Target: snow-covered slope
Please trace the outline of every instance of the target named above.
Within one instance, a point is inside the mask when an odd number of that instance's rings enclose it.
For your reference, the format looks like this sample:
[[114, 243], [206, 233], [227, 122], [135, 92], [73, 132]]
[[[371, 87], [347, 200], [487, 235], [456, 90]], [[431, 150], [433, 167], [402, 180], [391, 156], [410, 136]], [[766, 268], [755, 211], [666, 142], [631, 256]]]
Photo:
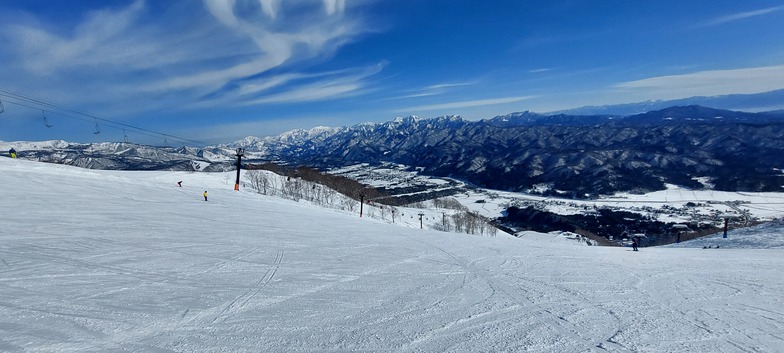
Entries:
[[235, 158], [231, 157], [232, 151], [225, 148], [214, 148], [207, 150], [189, 147], [159, 147], [120, 142], [107, 142], [83, 144], [79, 143], [71, 143], [59, 140], [34, 142], [22, 141], [7, 142], [0, 141], [0, 150], [4, 156], [10, 148], [15, 148], [20, 159], [35, 160], [45, 162], [65, 164], [94, 169], [119, 170], [168, 170], [191, 171], [224, 171], [233, 168]]
[[728, 232], [727, 238], [724, 238], [723, 232], [677, 244], [670, 244], [665, 247], [680, 248], [739, 248], [762, 249], [784, 249], [784, 219], [779, 219], [772, 222], [765, 223], [757, 226], [732, 230]]
[[[215, 173], [102, 171], [0, 158], [0, 210], [0, 351], [9, 352], [637, 352], [779, 352], [784, 346], [782, 305], [784, 257], [781, 249], [692, 249], [644, 248], [638, 253], [625, 248], [579, 246], [556, 236], [530, 233], [520, 238], [471, 236], [407, 228], [246, 191], [234, 192], [231, 174]], [[209, 202], [201, 196], [207, 189]]]

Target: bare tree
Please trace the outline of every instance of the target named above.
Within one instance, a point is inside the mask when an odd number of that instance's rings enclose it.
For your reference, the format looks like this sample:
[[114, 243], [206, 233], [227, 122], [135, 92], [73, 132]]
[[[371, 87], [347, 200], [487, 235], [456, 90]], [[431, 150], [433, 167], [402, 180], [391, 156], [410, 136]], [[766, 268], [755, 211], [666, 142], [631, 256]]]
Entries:
[[257, 170], [250, 170], [246, 174], [250, 181], [251, 188], [262, 194], [267, 195], [270, 184], [270, 178], [265, 172]]

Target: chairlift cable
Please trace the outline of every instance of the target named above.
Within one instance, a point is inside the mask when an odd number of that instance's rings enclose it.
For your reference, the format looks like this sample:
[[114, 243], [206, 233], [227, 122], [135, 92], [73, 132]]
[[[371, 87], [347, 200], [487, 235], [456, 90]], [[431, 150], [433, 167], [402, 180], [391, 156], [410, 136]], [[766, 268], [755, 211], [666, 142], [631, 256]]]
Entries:
[[[75, 114], [91, 118], [97, 124], [99, 120], [105, 124], [119, 129], [128, 128], [138, 131], [149, 133], [144, 135], [153, 137], [166, 135], [169, 137], [182, 142], [194, 143], [198, 145], [205, 145], [206, 143], [196, 140], [181, 137], [135, 126], [128, 124], [111, 120], [71, 108], [65, 107], [27, 96], [0, 89], [0, 96], [4, 96], [36, 105], [42, 105], [59, 109], [69, 113], [56, 113], [67, 117], [80, 120], [88, 121], [87, 119], [72, 115]], [[10, 102], [10, 103], [35, 109], [37, 107], [16, 102]], [[55, 113], [51, 109], [49, 113]]]
[[[153, 138], [157, 138], [164, 134], [162, 133], [152, 131], [151, 133], [144, 132], [141, 128], [130, 127], [140, 131], [136, 131], [137, 134], [147, 136]], [[69, 115], [64, 113], [56, 113], [59, 115], [69, 118], [83, 121], [88, 122], [92, 121], [81, 117]], [[6, 101], [9, 103], [28, 108], [33, 109], [40, 109], [34, 106], [11, 101]], [[54, 112], [49, 111], [50, 114]], [[54, 125], [49, 124], [52, 126]]]

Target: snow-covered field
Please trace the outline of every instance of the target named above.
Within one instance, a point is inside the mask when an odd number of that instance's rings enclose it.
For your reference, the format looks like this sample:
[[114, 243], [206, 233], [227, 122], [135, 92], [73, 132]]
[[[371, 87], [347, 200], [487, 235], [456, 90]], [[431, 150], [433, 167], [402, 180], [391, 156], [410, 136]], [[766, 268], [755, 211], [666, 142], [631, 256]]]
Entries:
[[[167, 172], [118, 172], [89, 170], [0, 157], [0, 206], [4, 213], [0, 225], [0, 352], [737, 352], [784, 352], [784, 251], [780, 249], [643, 248], [639, 253], [616, 247], [580, 246], [559, 236], [529, 233], [520, 238], [471, 236], [409, 228], [243, 190], [235, 192], [230, 174]], [[209, 202], [201, 195], [207, 189]]]
[[526, 207], [531, 206], [541, 210], [563, 215], [583, 214], [605, 208], [642, 214], [666, 223], [705, 223], [719, 226], [723, 224], [722, 215], [732, 214], [740, 225], [754, 221], [768, 221], [784, 217], [784, 193], [768, 192], [761, 193], [743, 192], [731, 192], [712, 190], [694, 190], [668, 184], [667, 189], [643, 194], [620, 193], [595, 199], [581, 200], [541, 196], [526, 193], [510, 192], [470, 187], [458, 180], [420, 175], [416, 170], [404, 165], [386, 164], [379, 166], [372, 166], [368, 164], [360, 164], [330, 171], [332, 173], [345, 176], [371, 186], [393, 189], [411, 187], [418, 187], [433, 190], [454, 189], [460, 191], [453, 197], [469, 209], [491, 219], [499, 218], [510, 206]]

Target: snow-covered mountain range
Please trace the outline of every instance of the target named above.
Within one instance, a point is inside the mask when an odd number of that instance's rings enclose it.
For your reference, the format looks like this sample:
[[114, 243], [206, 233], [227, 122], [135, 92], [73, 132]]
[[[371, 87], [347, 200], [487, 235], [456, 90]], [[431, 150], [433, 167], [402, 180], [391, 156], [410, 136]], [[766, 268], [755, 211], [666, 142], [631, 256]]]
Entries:
[[775, 113], [745, 113], [694, 106], [671, 108], [630, 116], [599, 115], [595, 116], [545, 115], [525, 112], [474, 122], [452, 116], [427, 119], [408, 117], [384, 123], [364, 124], [344, 128], [297, 131], [247, 144], [240, 140], [231, 146], [263, 151], [268, 157], [290, 163], [332, 168], [353, 164], [390, 162], [417, 167], [425, 174], [461, 179], [483, 187], [519, 191], [530, 191], [543, 184], [577, 197], [621, 191], [662, 191], [667, 183], [696, 188], [714, 187], [720, 190], [745, 191], [784, 191], [784, 162], [780, 157], [784, 152], [784, 115]]
[[20, 157], [101, 169], [154, 169], [219, 171], [233, 168], [235, 149], [245, 148], [245, 161], [249, 163], [275, 162], [331, 169], [362, 163], [378, 164], [383, 162], [408, 165], [427, 175], [456, 178], [482, 187], [506, 190], [534, 192], [544, 190], [578, 198], [624, 191], [646, 192], [664, 189], [667, 183], [698, 189], [711, 188], [730, 191], [784, 191], [784, 144], [784, 113], [748, 113], [685, 105], [628, 116], [606, 115], [545, 115], [528, 112], [516, 113], [479, 121], [468, 121], [456, 116], [432, 118], [408, 117], [382, 123], [368, 123], [347, 127], [319, 127], [307, 130], [295, 130], [276, 136], [261, 138], [251, 137], [228, 144], [203, 148], [139, 146], [121, 143], [73, 144], [60, 141], [49, 143], [0, 143], [3, 150], [16, 146]]
[[700, 96], [671, 100], [656, 100], [632, 103], [598, 106], [587, 106], [571, 109], [551, 112], [547, 115], [559, 114], [576, 115], [613, 115], [624, 116], [644, 113], [651, 111], [664, 109], [675, 106], [684, 106], [697, 105], [729, 110], [752, 111], [763, 111], [784, 110], [784, 89], [766, 92], [751, 94], [737, 94], [713, 96]]

